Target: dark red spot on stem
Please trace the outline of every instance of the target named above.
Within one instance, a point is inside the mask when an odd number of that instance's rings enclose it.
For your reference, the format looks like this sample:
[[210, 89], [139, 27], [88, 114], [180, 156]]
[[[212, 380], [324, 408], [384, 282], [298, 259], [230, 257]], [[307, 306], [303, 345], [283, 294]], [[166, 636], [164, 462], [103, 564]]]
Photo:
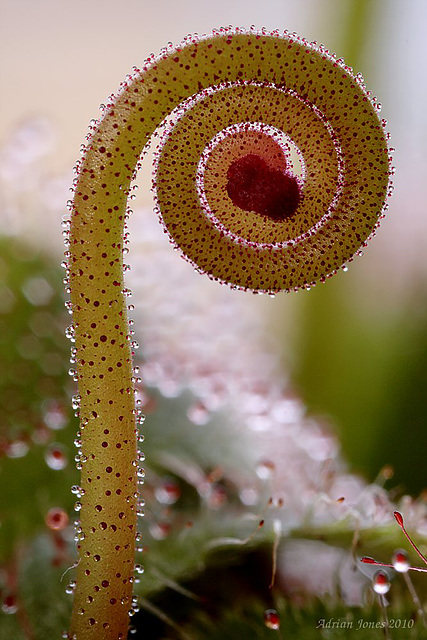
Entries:
[[281, 221], [294, 215], [300, 201], [300, 190], [296, 178], [277, 169], [270, 168], [262, 157], [255, 154], [247, 154], [234, 161], [230, 166], [227, 173], [227, 192], [233, 203], [240, 208], [248, 211], [252, 211], [267, 216], [275, 221]]

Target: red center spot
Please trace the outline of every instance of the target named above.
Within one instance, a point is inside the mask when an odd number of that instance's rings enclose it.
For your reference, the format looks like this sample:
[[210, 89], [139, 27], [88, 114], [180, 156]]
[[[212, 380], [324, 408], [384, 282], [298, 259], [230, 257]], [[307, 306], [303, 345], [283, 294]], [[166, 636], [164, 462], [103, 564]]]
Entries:
[[247, 154], [234, 161], [230, 166], [227, 173], [227, 192], [234, 205], [247, 211], [252, 211], [267, 216], [275, 221], [281, 221], [294, 215], [300, 201], [300, 190], [296, 178], [277, 169], [270, 168], [262, 157], [255, 154]]

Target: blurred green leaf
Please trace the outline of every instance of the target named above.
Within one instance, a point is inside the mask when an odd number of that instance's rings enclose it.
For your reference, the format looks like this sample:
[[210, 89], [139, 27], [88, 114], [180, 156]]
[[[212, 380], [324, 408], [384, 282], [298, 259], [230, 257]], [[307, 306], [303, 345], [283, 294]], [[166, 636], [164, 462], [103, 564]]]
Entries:
[[2, 237], [0, 241], [0, 404], [1, 412], [0, 435], [0, 481], [1, 489], [0, 512], [0, 562], [11, 556], [16, 546], [45, 527], [44, 519], [50, 507], [61, 507], [69, 511], [73, 503], [70, 487], [77, 482], [77, 473], [73, 459], [76, 423], [71, 414], [68, 368], [69, 345], [64, 333], [66, 314], [63, 306], [62, 273], [55, 260], [12, 238]]

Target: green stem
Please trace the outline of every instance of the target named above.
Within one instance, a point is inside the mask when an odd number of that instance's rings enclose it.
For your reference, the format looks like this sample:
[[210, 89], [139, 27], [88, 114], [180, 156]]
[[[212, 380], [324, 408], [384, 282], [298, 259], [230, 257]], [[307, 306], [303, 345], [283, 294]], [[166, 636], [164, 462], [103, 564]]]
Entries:
[[[71, 632], [80, 640], [96, 638], [114, 639], [125, 638], [131, 606], [136, 526], [137, 454], [130, 340], [125, 299], [122, 293], [124, 288], [122, 258], [123, 226], [126, 197], [122, 192], [111, 196], [115, 204], [110, 207], [107, 192], [112, 193], [115, 186], [106, 178], [109, 188], [102, 187], [104, 176], [99, 175], [100, 152], [91, 152], [87, 154], [75, 197], [70, 239], [70, 283], [77, 355], [77, 369], [80, 403], [82, 469], [81, 473], [82, 505], [80, 513], [83, 539], [78, 542], [79, 560]], [[96, 174], [88, 167], [96, 167]]]

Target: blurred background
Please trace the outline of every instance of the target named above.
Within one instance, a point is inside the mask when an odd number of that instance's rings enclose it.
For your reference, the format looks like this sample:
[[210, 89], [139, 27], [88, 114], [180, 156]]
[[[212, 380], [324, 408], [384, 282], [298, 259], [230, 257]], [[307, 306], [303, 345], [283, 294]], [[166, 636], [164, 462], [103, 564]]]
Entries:
[[[273, 298], [239, 292], [217, 293], [218, 285], [203, 277], [193, 284], [190, 264], [177, 261], [152, 213], [149, 162], [141, 172], [130, 225], [131, 245], [129, 283], [134, 292], [136, 336], [142, 344], [139, 358], [145, 366], [144, 379], [157, 391], [143, 400], [145, 412], [158, 411], [146, 424], [155, 451], [157, 425], [167, 425], [169, 441], [175, 448], [174, 427], [184, 429], [181, 449], [189, 445], [207, 468], [213, 463], [185, 421], [204, 426], [215, 409], [215, 395], [210, 388], [209, 406], [187, 399], [180, 404], [181, 419], [173, 402], [186, 384], [200, 397], [206, 370], [211, 367], [209, 384], [232, 385], [233, 376], [250, 382], [253, 371], [264, 377], [264, 388], [278, 381], [294, 401], [292, 420], [314, 419], [320, 430], [335, 433], [341, 453], [349, 470], [372, 483], [387, 464], [382, 480], [391, 476], [392, 495], [419, 495], [426, 488], [425, 457], [427, 446], [427, 212], [425, 189], [427, 174], [427, 85], [425, 72], [427, 12], [426, 0], [188, 0], [120, 0], [55, 0], [2, 0], [0, 4], [0, 113], [0, 471], [8, 489], [1, 497], [0, 563], [9, 557], [15, 538], [31, 534], [50, 506], [59, 504], [69, 513], [75, 500], [68, 489], [79, 480], [71, 457], [76, 426], [68, 396], [76, 392], [68, 375], [70, 349], [63, 332], [70, 321], [63, 307], [61, 259], [64, 249], [61, 224], [77, 158], [90, 120], [100, 116], [98, 107], [117, 88], [127, 72], [171, 41], [176, 44], [188, 33], [206, 33], [219, 26], [256, 26], [290, 31], [325, 45], [364, 76], [366, 86], [379, 98], [394, 152], [394, 193], [379, 232], [349, 268], [310, 290]], [[212, 446], [231, 468], [248, 464], [240, 444], [223, 423], [217, 433], [212, 425]], [[67, 562], [58, 538], [48, 552], [59, 564]], [[42, 495], [34, 502], [32, 464], [37, 470]], [[35, 592], [33, 606], [48, 617], [45, 600]], [[180, 476], [170, 459], [156, 462]], [[267, 402], [269, 391], [261, 390], [257, 401]], [[262, 411], [252, 405], [246, 410], [260, 418]], [[42, 571], [40, 566], [27, 565], [27, 571]], [[254, 431], [264, 429], [258, 419]]]
[[[352, 468], [373, 479], [385, 463], [394, 466], [396, 483], [411, 493], [424, 489], [424, 453], [426, 449], [427, 381], [426, 271], [427, 225], [425, 193], [427, 127], [425, 113], [427, 86], [425, 74], [427, 5], [423, 0], [270, 0], [264, 2], [191, 0], [146, 2], [141, 0], [64, 2], [16, 0], [2, 1], [0, 43], [2, 88], [0, 132], [2, 155], [2, 230], [20, 236], [37, 234], [58, 257], [62, 250], [59, 225], [72, 176], [71, 172], [90, 119], [98, 116], [97, 106], [114, 90], [133, 65], [140, 65], [151, 52], [157, 53], [168, 41], [179, 42], [186, 33], [204, 33], [219, 25], [264, 26], [270, 29], [287, 29], [324, 44], [364, 76], [366, 84], [381, 101], [395, 153], [394, 195], [379, 234], [369, 245], [363, 259], [356, 260], [346, 272], [307, 293], [254, 300], [274, 334], [285, 372], [311, 412], [328, 420], [338, 432], [343, 451]], [[139, 179], [141, 186], [134, 207], [150, 208], [149, 171]]]

